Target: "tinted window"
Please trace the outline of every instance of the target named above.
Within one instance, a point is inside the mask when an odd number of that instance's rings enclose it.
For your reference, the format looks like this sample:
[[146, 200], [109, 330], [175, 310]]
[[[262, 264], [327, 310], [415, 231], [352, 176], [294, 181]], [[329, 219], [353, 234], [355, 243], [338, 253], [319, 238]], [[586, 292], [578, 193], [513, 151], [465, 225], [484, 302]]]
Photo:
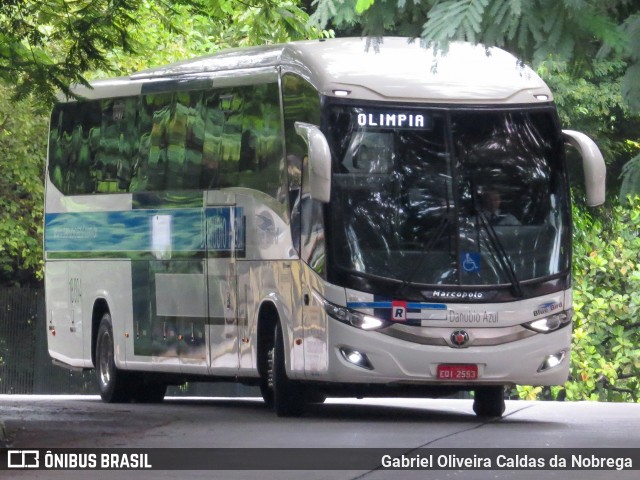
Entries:
[[333, 153], [332, 198], [327, 216], [332, 234], [329, 240], [330, 261], [330, 281], [352, 288], [382, 295], [403, 294], [410, 285], [512, 285], [516, 291], [520, 282], [546, 278], [569, 271], [569, 201], [563, 162], [563, 145], [554, 115], [548, 110], [519, 110], [490, 111], [429, 109], [398, 106], [385, 108], [342, 104], [327, 108], [328, 138]]
[[283, 155], [278, 89], [276, 83], [244, 87], [151, 94], [135, 97], [71, 103], [58, 105], [53, 112], [50, 140], [49, 165], [51, 180], [64, 194], [206, 189], [244, 187], [256, 189], [275, 197], [280, 185], [280, 171]]
[[283, 98], [287, 160], [289, 183], [289, 203], [291, 211], [291, 220], [292, 236], [295, 248], [299, 253], [301, 244], [303, 248], [301, 254], [304, 260], [317, 266], [316, 271], [321, 271], [323, 267], [324, 251], [324, 243], [317, 240], [323, 236], [322, 206], [316, 201], [310, 198], [308, 190], [308, 167], [307, 146], [304, 140], [295, 132], [295, 122], [303, 122], [320, 126], [320, 98], [316, 89], [298, 75], [286, 74], [283, 78]]

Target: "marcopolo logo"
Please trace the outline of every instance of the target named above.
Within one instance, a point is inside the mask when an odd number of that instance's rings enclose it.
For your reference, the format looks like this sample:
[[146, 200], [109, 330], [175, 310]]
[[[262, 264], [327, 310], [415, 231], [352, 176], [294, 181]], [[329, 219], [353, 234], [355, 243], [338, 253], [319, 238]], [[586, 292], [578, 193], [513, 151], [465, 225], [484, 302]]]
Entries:
[[497, 290], [454, 290], [435, 289], [431, 290], [423, 290], [421, 292], [426, 299], [433, 300], [446, 300], [457, 303], [465, 303], [486, 302], [494, 300], [498, 297], [500, 292]]
[[40, 464], [40, 452], [37, 450], [8, 450], [7, 455], [7, 468], [12, 469], [22, 469], [39, 468]]
[[469, 334], [464, 330], [457, 330], [453, 332], [452, 333], [450, 337], [450, 338], [453, 345], [459, 347], [466, 345], [469, 340]]
[[475, 291], [452, 291], [434, 290], [430, 296], [437, 298], [458, 299], [462, 300], [467, 299], [483, 299], [485, 295], [483, 292]]

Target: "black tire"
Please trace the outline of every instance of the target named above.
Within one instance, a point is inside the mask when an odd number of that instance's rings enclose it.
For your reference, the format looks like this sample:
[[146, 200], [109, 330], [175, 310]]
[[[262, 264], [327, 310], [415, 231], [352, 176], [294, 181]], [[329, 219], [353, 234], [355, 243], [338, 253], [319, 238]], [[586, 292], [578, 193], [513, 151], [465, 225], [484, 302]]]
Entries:
[[[260, 384], [259, 386], [261, 394], [266, 406], [269, 408], [273, 408], [274, 404], [274, 395], [272, 383], [272, 368], [270, 365], [269, 370], [270, 373], [267, 374], [267, 378], [261, 378]], [[273, 348], [271, 348], [269, 354], [270, 360], [268, 361], [272, 362], [273, 354]]]
[[100, 322], [96, 342], [96, 350], [95, 354], [96, 364], [96, 375], [101, 397], [103, 401], [110, 403], [119, 403], [131, 401], [131, 396], [129, 380], [127, 373], [120, 370], [115, 366], [114, 357], [114, 341], [111, 317], [109, 313], [105, 313]]
[[494, 418], [502, 416], [505, 410], [504, 390], [504, 386], [490, 386], [486, 387], [480, 387], [475, 390], [473, 409], [478, 417]]
[[261, 394], [267, 408], [273, 408], [274, 404], [273, 379], [273, 365], [274, 343], [273, 337], [270, 335], [274, 332], [272, 330], [269, 336], [261, 339], [261, 344], [258, 349], [260, 357], [258, 363], [259, 363], [258, 367], [260, 376], [260, 382], [259, 386]]
[[301, 415], [304, 410], [306, 402], [305, 393], [303, 386], [296, 382], [289, 379], [286, 374], [285, 363], [285, 352], [283, 331], [278, 321], [275, 328], [272, 369], [273, 389], [273, 403], [276, 414], [280, 417], [292, 417]]

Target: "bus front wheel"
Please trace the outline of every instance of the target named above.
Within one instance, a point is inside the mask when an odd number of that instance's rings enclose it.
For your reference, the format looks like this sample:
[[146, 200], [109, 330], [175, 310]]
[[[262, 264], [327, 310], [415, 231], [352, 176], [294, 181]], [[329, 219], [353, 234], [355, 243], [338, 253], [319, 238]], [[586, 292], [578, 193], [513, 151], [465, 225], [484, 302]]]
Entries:
[[305, 405], [304, 387], [296, 382], [287, 377], [285, 365], [285, 350], [284, 333], [278, 321], [275, 328], [274, 345], [269, 363], [271, 371], [268, 373], [273, 386], [273, 403], [276, 414], [280, 417], [289, 417], [302, 415]]
[[129, 383], [126, 373], [118, 369], [115, 364], [114, 355], [114, 341], [112, 323], [111, 318], [109, 313], [105, 313], [100, 322], [96, 342], [96, 369], [97, 379], [102, 400], [109, 403], [118, 403], [130, 401]]
[[474, 411], [478, 417], [501, 417], [505, 411], [504, 388], [503, 386], [489, 386], [485, 387], [480, 387], [475, 390], [473, 406]]

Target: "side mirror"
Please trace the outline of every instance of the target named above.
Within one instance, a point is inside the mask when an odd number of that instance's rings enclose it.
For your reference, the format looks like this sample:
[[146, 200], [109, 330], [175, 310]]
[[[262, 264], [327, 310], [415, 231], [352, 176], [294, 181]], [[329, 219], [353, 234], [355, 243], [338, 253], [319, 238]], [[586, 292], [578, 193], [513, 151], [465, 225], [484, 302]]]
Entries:
[[331, 155], [328, 143], [324, 135], [317, 126], [308, 123], [296, 122], [295, 127], [296, 133], [304, 139], [308, 146], [309, 158], [309, 182], [311, 198], [319, 201], [323, 203], [328, 203], [330, 199], [331, 181]]
[[562, 131], [566, 141], [577, 149], [583, 160], [583, 165], [587, 202], [588, 206], [597, 206], [603, 204], [605, 200], [605, 192], [606, 166], [602, 154], [596, 144], [587, 136], [580, 132], [567, 130]]

